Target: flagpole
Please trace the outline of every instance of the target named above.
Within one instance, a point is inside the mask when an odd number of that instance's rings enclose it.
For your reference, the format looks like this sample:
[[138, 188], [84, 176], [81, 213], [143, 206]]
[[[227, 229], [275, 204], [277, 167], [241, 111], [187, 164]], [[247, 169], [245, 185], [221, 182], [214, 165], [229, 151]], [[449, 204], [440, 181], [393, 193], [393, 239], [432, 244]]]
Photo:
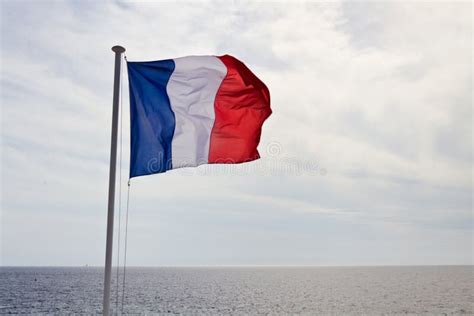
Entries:
[[109, 181], [108, 203], [107, 224], [106, 251], [105, 265], [104, 282], [103, 309], [103, 315], [110, 315], [110, 303], [111, 281], [113, 237], [114, 215], [115, 190], [116, 174], [117, 135], [118, 131], [119, 105], [120, 82], [121, 66], [121, 57], [125, 50], [122, 46], [115, 46], [111, 48], [115, 55], [114, 85], [113, 96], [112, 130], [111, 135], [111, 149], [110, 158]]

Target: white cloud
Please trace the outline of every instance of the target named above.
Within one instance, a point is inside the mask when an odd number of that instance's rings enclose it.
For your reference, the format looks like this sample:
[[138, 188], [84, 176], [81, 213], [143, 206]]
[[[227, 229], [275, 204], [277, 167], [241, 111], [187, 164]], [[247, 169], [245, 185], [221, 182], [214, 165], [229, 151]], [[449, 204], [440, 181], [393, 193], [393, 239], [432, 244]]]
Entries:
[[[136, 249], [136, 264], [229, 264], [237, 256], [236, 263], [299, 263], [303, 264], [414, 263], [470, 263], [472, 223], [472, 26], [471, 3], [345, 2], [295, 4], [238, 2], [224, 6], [213, 3], [108, 3], [2, 2], [1, 48], [2, 158], [2, 260], [4, 264], [80, 264], [81, 255], [91, 264], [102, 264], [103, 254], [111, 108], [113, 55], [109, 48], [117, 43], [126, 46], [129, 60], [153, 60], [193, 54], [232, 54], [244, 61], [270, 88], [274, 115], [265, 123], [261, 149], [263, 160], [251, 164], [228, 167], [208, 166], [132, 180], [132, 204], [131, 249]], [[124, 111], [124, 178], [127, 174], [128, 138], [128, 111]], [[408, 247], [400, 260], [384, 252], [384, 240], [396, 248]], [[330, 238], [335, 248], [324, 256], [308, 255], [308, 251], [322, 251]], [[142, 245], [150, 240], [157, 240], [157, 254], [147, 255]], [[346, 243], [368, 256], [369, 262], [347, 250]], [[299, 163], [308, 163], [316, 169], [291, 169]], [[32, 252], [46, 243], [56, 251]], [[196, 253], [192, 240], [200, 239], [203, 251]], [[277, 142], [279, 148], [276, 157], [266, 148]], [[77, 254], [71, 257], [69, 245], [73, 245]], [[87, 245], [97, 241], [92, 253]], [[366, 251], [381, 252], [380, 258]], [[123, 99], [129, 98], [125, 84]], [[416, 246], [425, 249], [417, 255]], [[449, 252], [449, 259], [438, 255]], [[419, 238], [432, 241], [429, 246]]]

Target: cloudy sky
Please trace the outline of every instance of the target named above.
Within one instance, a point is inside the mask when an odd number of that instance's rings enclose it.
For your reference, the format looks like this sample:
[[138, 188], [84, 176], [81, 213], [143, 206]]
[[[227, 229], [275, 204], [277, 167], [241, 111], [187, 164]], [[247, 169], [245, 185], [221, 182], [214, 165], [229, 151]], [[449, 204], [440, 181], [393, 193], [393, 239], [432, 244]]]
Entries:
[[[177, 4], [140, 2], [18, 1], [1, 1], [1, 265], [103, 265], [104, 260], [113, 73], [113, 44], [124, 45], [128, 60], [156, 60], [188, 55], [231, 54], [245, 62], [270, 88], [273, 114], [264, 125], [260, 161], [236, 166], [205, 166], [132, 179], [130, 199], [128, 265], [326, 265], [473, 264], [472, 159], [472, 6], [470, 2], [332, 2], [328, 3], [282, 2], [182, 2]], [[122, 206], [125, 202], [129, 151], [127, 75], [124, 71], [123, 110]]]

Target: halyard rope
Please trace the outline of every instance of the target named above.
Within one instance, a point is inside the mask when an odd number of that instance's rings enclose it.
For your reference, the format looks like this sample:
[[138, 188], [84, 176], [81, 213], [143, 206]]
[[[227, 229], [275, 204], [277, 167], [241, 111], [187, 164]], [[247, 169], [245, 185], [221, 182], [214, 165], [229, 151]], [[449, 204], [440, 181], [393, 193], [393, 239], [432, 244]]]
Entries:
[[125, 296], [126, 274], [126, 270], [127, 250], [128, 230], [128, 221], [129, 207], [130, 187], [131, 187], [130, 182], [130, 178], [128, 181], [127, 199], [126, 210], [126, 214], [125, 235], [124, 255], [123, 276], [123, 282], [122, 297], [122, 301], [121, 312], [123, 315]]
[[[125, 293], [126, 281], [126, 270], [127, 254], [128, 232], [129, 207], [130, 195], [130, 190], [131, 186], [130, 177], [128, 178], [127, 187], [126, 209], [125, 231], [124, 246], [123, 272], [122, 291], [121, 312], [122, 315], [124, 312]], [[123, 59], [127, 60], [127, 58], [125, 54]], [[121, 145], [121, 152], [122, 150], [122, 143]], [[122, 131], [121, 129], [121, 133], [123, 133]], [[122, 137], [121, 135], [121, 139], [122, 141]], [[117, 307], [117, 311], [118, 313], [118, 309]]]

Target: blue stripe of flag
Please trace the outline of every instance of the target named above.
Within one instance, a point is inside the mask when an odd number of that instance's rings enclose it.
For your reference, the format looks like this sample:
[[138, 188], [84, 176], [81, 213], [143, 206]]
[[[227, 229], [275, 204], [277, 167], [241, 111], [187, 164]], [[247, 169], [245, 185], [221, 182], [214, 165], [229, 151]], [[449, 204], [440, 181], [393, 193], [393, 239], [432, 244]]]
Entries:
[[175, 62], [171, 60], [167, 60], [148, 62], [127, 62], [129, 79], [131, 132], [131, 148], [130, 177], [156, 173], [164, 172], [172, 168], [171, 162], [172, 156], [172, 140], [175, 128], [175, 118], [166, 89], [169, 79], [175, 68]]

